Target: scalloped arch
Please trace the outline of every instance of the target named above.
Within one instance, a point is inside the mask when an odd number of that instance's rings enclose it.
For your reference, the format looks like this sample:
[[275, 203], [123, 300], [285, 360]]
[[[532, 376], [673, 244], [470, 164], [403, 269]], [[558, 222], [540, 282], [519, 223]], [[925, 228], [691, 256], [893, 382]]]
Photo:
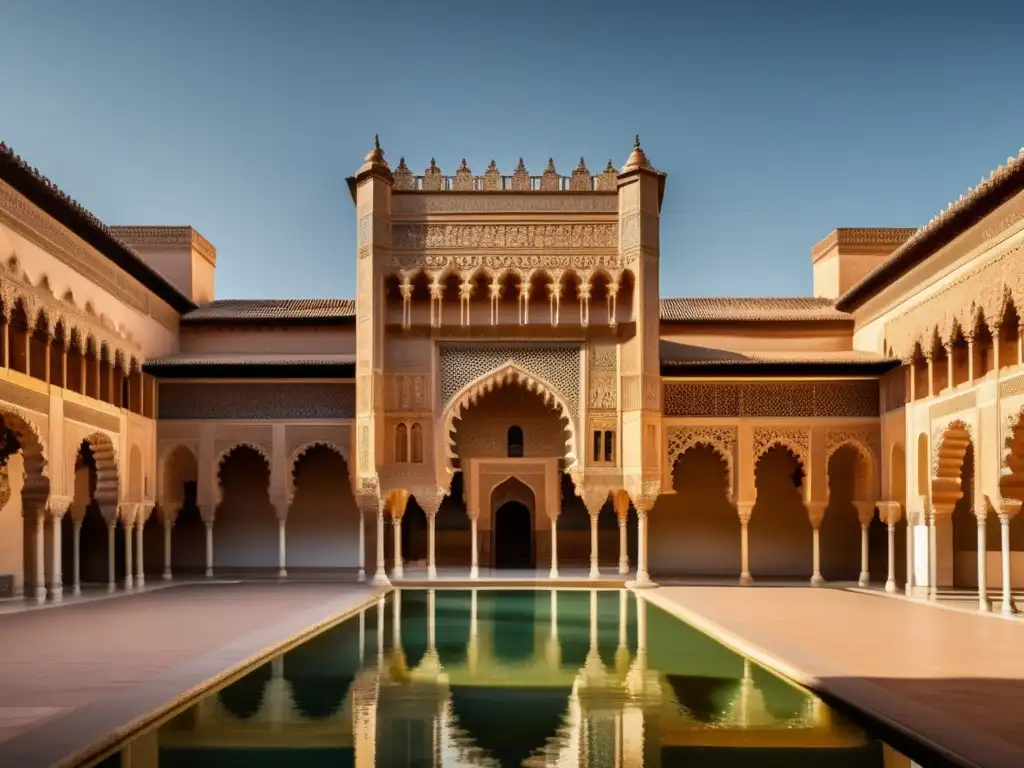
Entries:
[[[96, 468], [96, 486], [94, 494], [94, 498], [98, 504], [116, 504], [120, 499], [120, 482], [116, 447], [110, 436], [103, 432], [98, 431], [91, 434], [83, 440], [89, 445]], [[76, 447], [76, 454], [80, 448]]]
[[265, 448], [256, 442], [243, 440], [234, 442], [229, 446], [225, 448], [218, 454], [216, 464], [217, 469], [218, 485], [220, 482], [220, 478], [224, 463], [236, 449], [243, 447], [248, 448], [256, 452], [262, 457], [266, 464], [268, 471], [271, 471], [272, 465], [271, 457]]
[[717, 428], [702, 429], [670, 428], [667, 435], [668, 449], [668, 470], [670, 474], [674, 471], [675, 465], [689, 450], [703, 445], [709, 447], [726, 466], [726, 491], [730, 498], [733, 494], [735, 471], [734, 447], [735, 437], [731, 430], [724, 430]]
[[443, 430], [441, 435], [444, 442], [445, 456], [444, 469], [449, 479], [454, 475], [453, 460], [457, 457], [453, 451], [455, 442], [452, 436], [456, 431], [454, 420], [461, 418], [462, 412], [474, 404], [484, 395], [500, 387], [512, 384], [519, 384], [541, 396], [545, 403], [555, 407], [569, 434], [566, 444], [566, 471], [575, 465], [578, 455], [577, 448], [578, 444], [576, 429], [570, 408], [555, 387], [541, 377], [526, 371], [511, 361], [504, 364], [483, 375], [464, 387], [454, 395], [442, 418]]
[[49, 473], [46, 442], [41, 438], [39, 429], [29, 416], [20, 409], [3, 403], [0, 407], [0, 414], [7, 428], [11, 429], [18, 437], [23, 457], [25, 476], [25, 484], [23, 488], [23, 494], [27, 491], [32, 498], [36, 496], [44, 498], [49, 494]]

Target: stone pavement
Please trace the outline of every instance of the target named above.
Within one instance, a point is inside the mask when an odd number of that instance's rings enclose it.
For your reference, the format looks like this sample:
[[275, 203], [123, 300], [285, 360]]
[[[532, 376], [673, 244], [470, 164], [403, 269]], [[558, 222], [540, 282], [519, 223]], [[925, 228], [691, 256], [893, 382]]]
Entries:
[[994, 620], [989, 617], [850, 591], [796, 587], [669, 587], [643, 592], [641, 596], [705, 631], [744, 654], [809, 687], [831, 695], [966, 764], [997, 768], [1024, 767], [1024, 622]]
[[151, 592], [0, 616], [0, 765], [27, 768], [50, 765], [116, 733], [138, 725], [140, 717], [184, 696], [213, 678], [250, 663], [282, 643], [287, 642], [368, 602], [379, 592], [362, 584], [248, 584], [185, 585]]

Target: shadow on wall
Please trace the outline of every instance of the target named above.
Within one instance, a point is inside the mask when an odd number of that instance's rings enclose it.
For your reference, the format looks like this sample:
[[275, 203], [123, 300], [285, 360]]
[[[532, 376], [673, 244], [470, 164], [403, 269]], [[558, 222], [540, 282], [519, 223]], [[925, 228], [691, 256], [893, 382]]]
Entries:
[[[803, 498], [804, 473], [800, 462], [788, 448], [776, 446], [763, 453], [755, 469], [756, 501], [749, 526], [750, 567], [753, 577], [810, 577], [812, 570], [812, 531]], [[851, 543], [859, 553], [857, 539]], [[823, 550], [822, 561], [827, 559]]]
[[306, 568], [323, 569], [356, 568], [358, 564], [358, 513], [350, 484], [348, 467], [343, 457], [329, 446], [315, 445], [300, 456], [294, 469], [295, 491], [286, 526], [287, 560], [289, 570]]

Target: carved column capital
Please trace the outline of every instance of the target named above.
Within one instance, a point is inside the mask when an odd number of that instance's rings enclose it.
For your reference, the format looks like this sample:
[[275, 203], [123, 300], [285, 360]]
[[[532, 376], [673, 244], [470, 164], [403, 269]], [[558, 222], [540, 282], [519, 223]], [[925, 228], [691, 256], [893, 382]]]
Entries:
[[589, 487], [584, 490], [582, 498], [585, 506], [590, 516], [597, 516], [607, 501], [609, 494], [608, 488], [593, 487]]
[[67, 512], [71, 505], [73, 499], [69, 496], [60, 496], [50, 495], [48, 503], [48, 508], [51, 516], [56, 519], [61, 519]]
[[819, 501], [812, 501], [807, 503], [808, 518], [812, 527], [816, 529], [820, 527], [824, 517], [825, 511], [829, 502]]
[[1000, 519], [1012, 520], [1020, 511], [1022, 504], [1022, 500], [1009, 498], [1003, 498], [1000, 502], [999, 515]]
[[412, 494], [417, 503], [424, 512], [428, 518], [435, 516], [444, 499], [447, 494], [445, 490], [439, 487], [427, 487], [419, 489], [413, 491]]
[[624, 490], [619, 490], [612, 493], [613, 502], [615, 513], [619, 520], [620, 525], [625, 525], [627, 520], [630, 503], [630, 499], [628, 493]]
[[894, 525], [902, 518], [902, 509], [900, 503], [896, 501], [884, 501], [877, 504], [879, 511], [880, 518], [888, 525]]
[[271, 503], [274, 508], [276, 520], [283, 520], [287, 519], [292, 500], [289, 495], [278, 494], [271, 497]]
[[737, 512], [741, 523], [748, 523], [752, 516], [752, 511], [756, 503], [755, 501], [739, 501], [737, 504]]
[[212, 523], [215, 519], [215, 515], [217, 507], [217, 504], [213, 503], [198, 504], [200, 511], [201, 519], [207, 523]]
[[115, 525], [119, 517], [120, 510], [118, 504], [115, 502], [101, 502], [99, 506], [101, 514], [108, 526]]
[[[859, 523], [863, 526], [869, 525], [875, 514], [876, 503], [871, 501], [853, 501], [852, 503], [856, 510]], [[880, 502], [877, 506], [881, 507], [887, 502]]]

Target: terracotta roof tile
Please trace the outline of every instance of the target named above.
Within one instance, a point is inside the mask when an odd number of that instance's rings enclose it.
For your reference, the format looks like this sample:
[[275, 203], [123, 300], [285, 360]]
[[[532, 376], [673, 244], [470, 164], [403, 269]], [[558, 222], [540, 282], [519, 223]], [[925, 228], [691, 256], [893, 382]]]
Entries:
[[182, 318], [183, 323], [210, 323], [240, 321], [273, 321], [304, 320], [308, 321], [350, 319], [355, 317], [355, 302], [351, 299], [285, 299], [281, 300], [269, 299], [243, 299], [239, 300], [218, 300], [205, 305], [189, 313]]
[[766, 321], [850, 321], [853, 317], [836, 309], [830, 299], [807, 297], [775, 298], [731, 298], [703, 297], [699, 298], [666, 298], [661, 300], [661, 320], [669, 322]]

